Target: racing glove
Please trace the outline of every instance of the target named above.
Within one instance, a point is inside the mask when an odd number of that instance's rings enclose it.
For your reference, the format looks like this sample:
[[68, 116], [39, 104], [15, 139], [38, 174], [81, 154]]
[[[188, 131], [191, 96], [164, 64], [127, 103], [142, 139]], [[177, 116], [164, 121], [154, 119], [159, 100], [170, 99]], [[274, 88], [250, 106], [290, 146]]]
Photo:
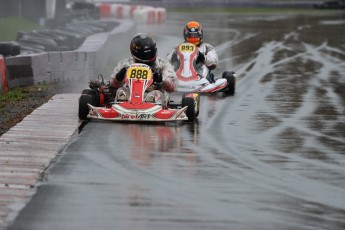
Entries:
[[153, 73], [154, 81], [156, 83], [161, 83], [162, 81], [162, 75], [160, 73], [156, 72]]
[[115, 76], [118, 81], [123, 81], [125, 77], [127, 69], [127, 67], [123, 67]]
[[203, 53], [199, 52], [198, 51], [198, 56], [196, 62], [197, 64], [202, 63], [206, 62], [205, 61], [205, 55]]

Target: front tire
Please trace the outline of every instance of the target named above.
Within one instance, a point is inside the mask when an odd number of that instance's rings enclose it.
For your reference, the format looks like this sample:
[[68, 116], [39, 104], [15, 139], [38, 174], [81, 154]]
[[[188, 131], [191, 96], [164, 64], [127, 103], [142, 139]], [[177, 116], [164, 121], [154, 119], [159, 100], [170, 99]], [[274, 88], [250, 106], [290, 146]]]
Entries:
[[223, 92], [228, 95], [234, 95], [235, 93], [236, 81], [235, 72], [231, 71], [227, 71], [223, 72], [222, 78], [224, 78], [226, 79], [228, 84], [224, 91]]
[[79, 99], [79, 109], [78, 113], [79, 119], [84, 120], [88, 119], [87, 118], [88, 112], [89, 114], [89, 109], [87, 104], [92, 104], [92, 97], [89, 95], [81, 95]]
[[92, 99], [92, 103], [89, 104], [92, 104], [94, 106], [100, 106], [100, 100], [98, 91], [97, 91], [93, 89], [85, 89], [82, 91], [82, 95], [90, 95]]
[[94, 90], [90, 89], [84, 89], [79, 99], [79, 108], [78, 113], [79, 119], [84, 120], [86, 120], [89, 112], [89, 109], [87, 104], [90, 104], [94, 106], [99, 106], [99, 99], [98, 92]]

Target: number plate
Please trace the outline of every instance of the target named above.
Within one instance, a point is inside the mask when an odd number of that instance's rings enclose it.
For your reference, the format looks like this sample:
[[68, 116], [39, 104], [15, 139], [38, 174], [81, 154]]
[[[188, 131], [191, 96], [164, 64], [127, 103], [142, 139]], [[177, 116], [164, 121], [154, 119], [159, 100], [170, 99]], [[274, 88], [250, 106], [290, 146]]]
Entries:
[[152, 76], [152, 72], [150, 68], [148, 67], [140, 66], [136, 66], [132, 67], [129, 67], [127, 71], [127, 77], [128, 79], [145, 80], [150, 80]]
[[180, 45], [179, 48], [180, 52], [193, 52], [195, 49], [196, 48], [195, 45], [194, 45], [190, 43], [184, 43]]

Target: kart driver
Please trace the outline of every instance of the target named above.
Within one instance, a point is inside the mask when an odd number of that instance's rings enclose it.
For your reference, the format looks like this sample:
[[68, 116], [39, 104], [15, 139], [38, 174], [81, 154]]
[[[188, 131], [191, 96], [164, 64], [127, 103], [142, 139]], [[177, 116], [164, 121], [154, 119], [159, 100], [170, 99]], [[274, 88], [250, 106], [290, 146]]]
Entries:
[[[202, 25], [195, 21], [189, 21], [185, 26], [183, 32], [185, 42], [191, 43], [197, 46], [199, 50], [198, 56], [196, 62], [196, 70], [198, 73], [202, 73], [202, 65], [205, 65], [209, 70], [209, 74], [206, 79], [211, 83], [215, 82], [214, 81], [214, 75], [210, 72], [217, 67], [218, 63], [218, 57], [216, 52], [213, 46], [208, 43], [203, 42], [203, 32]], [[172, 65], [178, 61], [177, 56], [177, 48], [175, 48], [168, 54], [167, 59]]]
[[[133, 37], [130, 43], [130, 50], [132, 57], [122, 60], [118, 64], [114, 69], [111, 75], [110, 85], [115, 88], [118, 88], [115, 99], [120, 100], [129, 100], [129, 91], [128, 87], [124, 87], [124, 80], [127, 69], [131, 64], [136, 63], [141, 63], [149, 65], [152, 69], [154, 81], [152, 85], [151, 84], [152, 88], [147, 91], [152, 91], [147, 94], [145, 101], [149, 101], [156, 102], [157, 98], [161, 99], [163, 106], [166, 102], [166, 93], [170, 93], [175, 91], [178, 83], [176, 74], [171, 64], [167, 61], [157, 56], [157, 50], [155, 41], [151, 37], [144, 33], [139, 33]], [[157, 82], [161, 87], [161, 91], [157, 90], [154, 86]], [[163, 98], [158, 98], [163, 94], [162, 91], [165, 94]]]

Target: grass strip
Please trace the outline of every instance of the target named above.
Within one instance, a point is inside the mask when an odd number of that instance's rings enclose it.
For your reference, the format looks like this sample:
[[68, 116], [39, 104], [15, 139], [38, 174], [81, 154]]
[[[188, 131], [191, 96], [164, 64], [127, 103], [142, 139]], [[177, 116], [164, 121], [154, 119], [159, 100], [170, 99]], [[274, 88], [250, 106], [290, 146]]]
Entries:
[[0, 92], [0, 112], [3, 112], [3, 109], [5, 109], [7, 105], [15, 103], [26, 99], [35, 96], [38, 92], [42, 91], [42, 92], [46, 91], [51, 90], [54, 88], [53, 84], [49, 83], [48, 84], [44, 83], [44, 84], [35, 85], [23, 87], [20, 87], [12, 89], [7, 92]]
[[0, 32], [1, 30], [0, 37], [0, 41], [14, 41], [16, 38], [18, 30], [19, 31], [30, 31], [32, 30], [41, 28], [39, 25], [32, 22], [21, 17], [7, 17], [5, 18], [1, 18], [0, 23]]

